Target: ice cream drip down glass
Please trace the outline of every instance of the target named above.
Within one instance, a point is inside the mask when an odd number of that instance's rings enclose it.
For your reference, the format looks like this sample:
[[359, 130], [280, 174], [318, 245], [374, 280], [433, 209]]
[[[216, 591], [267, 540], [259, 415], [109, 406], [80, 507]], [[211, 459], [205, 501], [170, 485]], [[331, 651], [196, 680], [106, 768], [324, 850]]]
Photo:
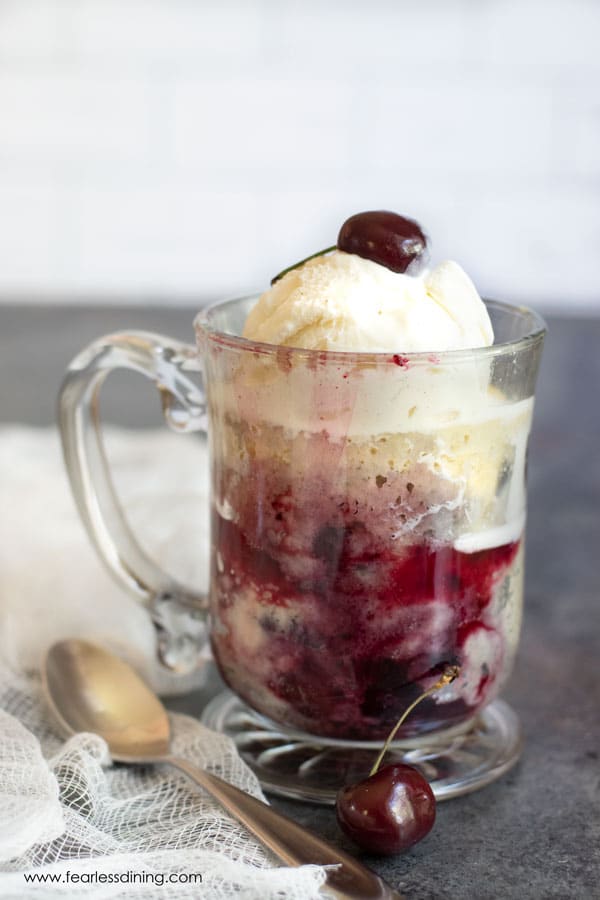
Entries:
[[[205, 722], [230, 734], [267, 789], [291, 796], [331, 803], [339, 786], [357, 775], [408, 704], [434, 683], [447, 664], [460, 665], [460, 678], [419, 705], [398, 735], [391, 754], [421, 768], [440, 799], [473, 790], [503, 774], [519, 758], [520, 740], [517, 716], [498, 696], [511, 671], [519, 637], [522, 607], [527, 445], [544, 331], [544, 321], [530, 309], [489, 301], [486, 306], [494, 328], [495, 344], [477, 349], [399, 354], [298, 349], [252, 341], [240, 336], [256, 296], [216, 304], [196, 317], [196, 347], [145, 331], [115, 334], [99, 339], [71, 363], [60, 395], [60, 421], [67, 467], [81, 515], [98, 552], [114, 576], [148, 607], [157, 626], [159, 652], [165, 665], [182, 670], [203, 664], [207, 641], [227, 687], [204, 711]], [[211, 468], [211, 570], [209, 596], [200, 596], [160, 570], [135, 542], [113, 489], [102, 445], [97, 399], [104, 378], [116, 367], [143, 373], [158, 387], [167, 422], [178, 431], [208, 430]]]

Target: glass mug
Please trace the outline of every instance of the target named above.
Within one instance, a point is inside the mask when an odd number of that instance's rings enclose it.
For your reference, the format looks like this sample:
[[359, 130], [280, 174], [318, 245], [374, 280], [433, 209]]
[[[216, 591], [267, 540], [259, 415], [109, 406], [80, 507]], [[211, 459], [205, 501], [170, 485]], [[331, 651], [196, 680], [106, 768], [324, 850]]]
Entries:
[[[217, 665], [231, 691], [212, 703], [205, 720], [231, 734], [267, 786], [286, 794], [330, 802], [340, 779], [361, 765], [360, 751], [385, 737], [406, 707], [438, 678], [446, 665], [460, 665], [459, 679], [420, 703], [399, 732], [394, 751], [423, 767], [439, 797], [463, 792], [495, 778], [516, 761], [520, 748], [518, 721], [509, 706], [495, 699], [510, 673], [518, 641], [522, 606], [526, 459], [535, 385], [545, 330], [543, 320], [529, 309], [487, 302], [496, 337], [493, 347], [462, 351], [407, 354], [316, 351], [261, 344], [240, 337], [255, 296], [219, 303], [196, 316], [196, 348], [156, 334], [133, 332], [110, 335], [94, 343], [71, 363], [60, 394], [60, 420], [65, 458], [77, 504], [91, 538], [110, 571], [148, 607], [159, 630], [159, 651], [166, 665], [183, 670], [196, 664], [208, 639]], [[115, 368], [129, 368], [150, 378], [158, 388], [167, 422], [178, 431], [208, 429], [211, 466], [211, 569], [209, 597], [198, 596], [161, 571], [136, 543], [115, 496], [102, 447], [97, 400], [104, 378]], [[201, 371], [203, 388], [189, 377]]]

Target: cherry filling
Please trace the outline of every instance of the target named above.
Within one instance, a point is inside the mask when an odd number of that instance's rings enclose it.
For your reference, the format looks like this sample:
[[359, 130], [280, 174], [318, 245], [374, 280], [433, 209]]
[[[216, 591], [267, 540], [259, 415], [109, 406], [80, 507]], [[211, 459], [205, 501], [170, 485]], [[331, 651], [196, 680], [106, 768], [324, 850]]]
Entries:
[[[412, 543], [377, 540], [362, 521], [344, 525], [325, 523], [316, 528], [309, 548], [298, 540], [295, 554], [282, 551], [282, 542], [274, 542], [272, 530], [257, 530], [255, 521], [229, 521], [215, 513], [213, 528], [217, 561], [213, 640], [215, 654], [226, 682], [251, 705], [279, 722], [324, 736], [374, 740], [386, 735], [401, 713], [448, 664], [460, 664], [462, 675], [450, 697], [433, 696], [422, 702], [400, 733], [401, 737], [457, 724], [467, 719], [496, 693], [506, 668], [506, 639], [497, 611], [502, 584], [516, 558], [519, 541], [468, 554], [422, 536]], [[286, 497], [280, 497], [273, 508], [276, 522], [285, 522]], [[306, 511], [314, 525], [319, 509]], [[282, 508], [277, 519], [277, 502]]]

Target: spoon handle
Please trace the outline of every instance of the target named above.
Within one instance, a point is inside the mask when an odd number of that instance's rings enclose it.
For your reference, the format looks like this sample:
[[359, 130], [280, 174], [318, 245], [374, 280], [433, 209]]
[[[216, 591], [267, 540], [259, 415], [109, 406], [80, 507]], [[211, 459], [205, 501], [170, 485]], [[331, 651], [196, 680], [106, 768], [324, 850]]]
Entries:
[[177, 768], [202, 787], [282, 861], [289, 865], [317, 864], [337, 867], [328, 870], [326, 882], [322, 889], [328, 896], [343, 900], [402, 900], [401, 896], [374, 873], [354, 858], [306, 829], [261, 801], [183, 759], [169, 756], [159, 760]]

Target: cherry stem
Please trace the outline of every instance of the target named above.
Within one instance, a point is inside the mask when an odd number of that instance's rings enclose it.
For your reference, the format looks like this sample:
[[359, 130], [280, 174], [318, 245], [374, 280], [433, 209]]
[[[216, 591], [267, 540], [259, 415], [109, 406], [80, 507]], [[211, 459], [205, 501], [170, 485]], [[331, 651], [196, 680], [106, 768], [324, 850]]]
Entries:
[[410, 704], [398, 721], [388, 736], [369, 774], [369, 777], [374, 775], [378, 770], [384, 757], [388, 750], [397, 732], [406, 719], [418, 704], [427, 697], [444, 687], [452, 683], [458, 676], [460, 669], [457, 665], [446, 666], [446, 668], [443, 673], [436, 683], [422, 694]]
[[326, 254], [337, 249], [337, 244], [314, 253], [283, 270], [271, 279], [271, 285], [275, 284], [280, 279], [289, 272], [301, 266], [308, 261], [312, 259]]

